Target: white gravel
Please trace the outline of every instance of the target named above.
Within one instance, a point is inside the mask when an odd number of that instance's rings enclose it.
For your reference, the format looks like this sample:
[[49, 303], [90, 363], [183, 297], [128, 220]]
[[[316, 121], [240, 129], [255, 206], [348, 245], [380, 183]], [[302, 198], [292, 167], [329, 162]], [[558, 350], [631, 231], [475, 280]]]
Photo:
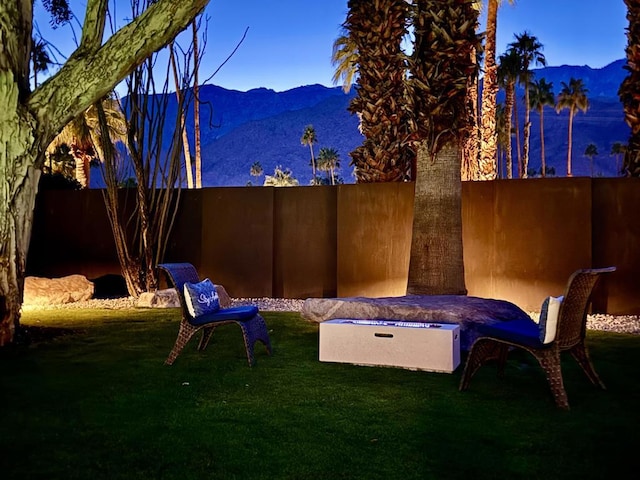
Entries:
[[[595, 314], [588, 316], [587, 323], [588, 329], [640, 335], [640, 315], [613, 315]], [[82, 309], [93, 308], [116, 309], [127, 309], [136, 308], [136, 299], [132, 296], [115, 299], [96, 299], [59, 305], [35, 306], [24, 305], [22, 309], [26, 311], [38, 309]], [[286, 311], [299, 312], [302, 308], [304, 300], [298, 299], [258, 298], [231, 298], [232, 306], [243, 305], [256, 305], [261, 311]], [[531, 311], [530, 315], [535, 318], [540, 313]]]

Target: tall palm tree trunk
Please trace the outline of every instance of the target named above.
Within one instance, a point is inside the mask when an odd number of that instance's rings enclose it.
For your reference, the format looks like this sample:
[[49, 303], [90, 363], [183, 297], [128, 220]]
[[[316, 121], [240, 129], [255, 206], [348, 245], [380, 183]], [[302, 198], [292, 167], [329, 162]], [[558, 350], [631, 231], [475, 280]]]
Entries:
[[460, 149], [454, 144], [447, 144], [433, 159], [424, 143], [418, 148], [416, 165], [417, 173], [415, 182], [413, 234], [412, 238], [407, 293], [426, 295], [443, 294], [462, 295], [466, 294], [464, 279], [463, 246], [462, 241], [461, 186], [460, 168], [461, 160]]
[[[185, 166], [187, 181], [187, 187], [192, 190], [194, 186], [193, 175], [189, 143], [186, 127], [186, 123], [183, 108], [180, 111], [180, 120], [181, 124], [183, 149], [185, 160]], [[181, 99], [180, 84], [177, 69], [173, 44], [172, 42], [169, 47], [170, 53], [170, 60], [176, 91], [177, 102], [179, 105], [183, 103]]]
[[198, 189], [202, 188], [202, 168], [201, 147], [200, 124], [200, 110], [199, 87], [199, 82], [198, 73], [200, 64], [200, 60], [198, 46], [198, 38], [197, 25], [195, 19], [192, 23], [193, 44], [194, 52], [194, 84], [193, 88], [194, 98], [194, 110], [195, 162], [195, 185]]
[[525, 85], [525, 111], [523, 141], [522, 169], [522, 178], [527, 178], [528, 174], [529, 155], [530, 137], [531, 126], [530, 115], [529, 92], [528, 81]]
[[496, 100], [499, 87], [497, 79], [497, 72], [498, 68], [495, 57], [496, 51], [496, 38], [497, 22], [498, 0], [488, 0], [486, 41], [485, 42], [485, 71], [483, 84], [481, 114], [481, 135], [479, 179], [490, 180], [496, 177], [497, 139], [496, 126]]
[[[482, 177], [482, 172], [479, 154], [479, 147], [480, 137], [479, 132], [478, 93], [478, 76], [476, 75], [468, 79], [467, 102], [471, 125], [472, 125], [464, 142], [463, 149], [461, 172], [461, 176], [463, 181], [480, 180], [487, 180], [491, 178]], [[477, 66], [477, 53], [474, 48], [471, 54], [471, 62]]]
[[567, 176], [570, 177], [572, 176], [572, 136], [573, 124], [574, 110], [572, 107], [569, 112], [569, 117], [568, 140], [568, 144], [567, 167]]
[[505, 149], [506, 151], [506, 159], [507, 179], [513, 179], [513, 161], [512, 138], [512, 120], [514, 112], [514, 99], [515, 95], [514, 88], [514, 84], [510, 82], [507, 85], [505, 97], [505, 104], [506, 116], [505, 127], [507, 132]]
[[544, 177], [546, 176], [546, 165], [545, 152], [544, 129], [544, 106], [539, 109], [540, 117], [540, 130], [541, 152], [541, 176]]
[[514, 115], [514, 124], [516, 141], [516, 145], [518, 165], [518, 178], [522, 178], [522, 165], [521, 146], [519, 128], [518, 107], [518, 103], [517, 98], [515, 94], [515, 87], [514, 89], [514, 109], [513, 107]]

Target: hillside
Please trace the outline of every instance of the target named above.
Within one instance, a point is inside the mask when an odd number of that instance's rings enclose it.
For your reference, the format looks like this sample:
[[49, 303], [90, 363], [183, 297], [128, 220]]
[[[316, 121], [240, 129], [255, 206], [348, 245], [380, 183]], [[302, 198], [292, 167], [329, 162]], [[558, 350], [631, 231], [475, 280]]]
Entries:
[[[354, 93], [346, 94], [339, 87], [329, 88], [319, 85], [305, 86], [282, 92], [262, 88], [241, 92], [205, 84], [200, 91], [202, 101], [201, 116], [203, 163], [203, 183], [207, 186], [243, 186], [250, 182], [261, 185], [265, 177], [257, 179], [251, 177], [248, 170], [255, 161], [261, 162], [265, 174], [271, 174], [277, 165], [290, 169], [302, 185], [307, 185], [311, 178], [310, 156], [308, 147], [301, 145], [300, 140], [306, 125], [313, 124], [319, 142], [313, 147], [316, 155], [321, 147], [333, 147], [339, 152], [342, 166], [340, 173], [346, 183], [354, 182], [349, 153], [363, 140], [358, 128], [358, 119], [346, 110]], [[589, 91], [590, 107], [586, 114], [579, 112], [574, 121], [573, 156], [573, 175], [589, 175], [591, 170], [589, 159], [583, 156], [587, 144], [594, 143], [600, 153], [594, 160], [594, 175], [612, 176], [616, 174], [615, 161], [609, 154], [612, 144], [617, 141], [625, 143], [629, 135], [629, 130], [623, 119], [623, 110], [617, 96], [618, 87], [626, 74], [623, 59], [600, 69], [593, 69], [587, 66], [559, 66], [534, 70], [536, 77], [552, 82], [556, 94], [562, 88], [561, 82], [568, 83], [571, 77], [582, 79]], [[557, 175], [566, 175], [568, 114], [566, 110], [558, 114], [548, 106], [544, 113], [547, 164], [555, 167]], [[532, 112], [530, 168], [540, 169], [539, 114]], [[524, 114], [523, 92], [520, 88], [518, 111], [521, 130]], [[193, 115], [191, 111], [187, 116], [189, 133], [192, 139]], [[176, 105], [173, 98], [168, 116], [175, 118]], [[100, 175], [92, 175], [96, 181]]]

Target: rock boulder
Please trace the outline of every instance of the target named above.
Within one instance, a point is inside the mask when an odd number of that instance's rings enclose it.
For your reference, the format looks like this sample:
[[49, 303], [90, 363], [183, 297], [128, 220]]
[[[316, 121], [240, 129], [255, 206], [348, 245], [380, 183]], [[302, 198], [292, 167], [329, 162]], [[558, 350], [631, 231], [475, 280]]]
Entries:
[[59, 278], [25, 277], [24, 294], [24, 305], [48, 305], [63, 304], [87, 300], [93, 298], [94, 288], [94, 284], [82, 275], [72, 275]]

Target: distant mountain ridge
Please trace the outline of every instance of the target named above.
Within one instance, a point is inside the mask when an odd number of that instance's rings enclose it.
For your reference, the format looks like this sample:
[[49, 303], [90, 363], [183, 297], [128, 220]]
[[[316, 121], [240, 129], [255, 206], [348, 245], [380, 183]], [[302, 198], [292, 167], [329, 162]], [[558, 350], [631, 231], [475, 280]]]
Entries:
[[[303, 86], [282, 92], [261, 88], [242, 92], [211, 85], [205, 85], [200, 87], [203, 170], [203, 185], [208, 186], [243, 186], [249, 184], [262, 185], [265, 177], [255, 178], [250, 175], [251, 164], [259, 160], [266, 174], [271, 175], [277, 165], [290, 169], [301, 185], [308, 185], [311, 179], [310, 150], [300, 141], [306, 125], [314, 125], [319, 143], [313, 146], [316, 157], [321, 147], [333, 147], [339, 152], [342, 167], [339, 172], [346, 183], [354, 183], [349, 153], [361, 143], [363, 138], [358, 129], [358, 118], [346, 110], [355, 93], [345, 94], [340, 87], [331, 88], [320, 85]], [[624, 71], [625, 60], [619, 60], [599, 69], [593, 69], [587, 66], [570, 66], [548, 67], [534, 70], [536, 78], [543, 78], [552, 83], [556, 94], [562, 89], [561, 82], [568, 83], [571, 77], [582, 79], [589, 92], [590, 108], [586, 114], [579, 112], [574, 120], [573, 155], [573, 175], [589, 175], [591, 170], [590, 162], [583, 154], [587, 145], [594, 142], [600, 154], [594, 158], [594, 175], [613, 176], [616, 172], [615, 160], [609, 155], [612, 144], [617, 141], [626, 143], [630, 131], [624, 120], [622, 106], [617, 95], [618, 88], [628, 72]], [[544, 113], [546, 154], [547, 164], [555, 167], [558, 177], [566, 174], [568, 111], [558, 114], [548, 106]], [[532, 110], [530, 168], [540, 169], [539, 114]], [[522, 130], [524, 113], [523, 91], [518, 89], [518, 112], [520, 129]], [[187, 113], [187, 130], [193, 139], [193, 109]], [[172, 97], [168, 117], [175, 118], [176, 104]]]

